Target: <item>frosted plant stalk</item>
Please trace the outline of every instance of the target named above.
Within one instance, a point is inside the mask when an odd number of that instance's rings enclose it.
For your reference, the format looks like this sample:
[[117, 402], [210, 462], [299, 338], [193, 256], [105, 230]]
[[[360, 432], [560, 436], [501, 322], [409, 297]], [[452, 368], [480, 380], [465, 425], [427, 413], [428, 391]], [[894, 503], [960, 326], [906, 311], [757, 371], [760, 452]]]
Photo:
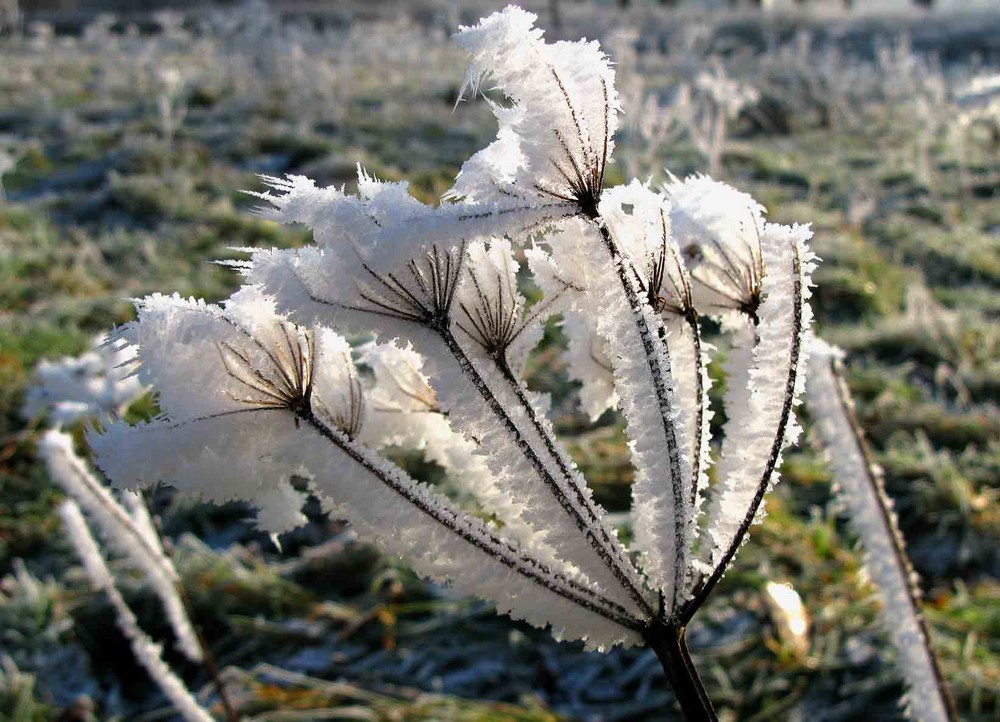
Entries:
[[161, 601], [182, 652], [191, 660], [198, 662], [203, 660], [203, 650], [178, 590], [180, 581], [175, 569], [166, 557], [144, 505], [132, 492], [125, 492], [128, 508], [123, 507], [94, 475], [74, 450], [72, 437], [62, 431], [50, 430], [45, 433], [39, 445], [39, 452], [46, 465], [50, 477], [81, 505], [99, 528], [105, 541], [128, 558], [131, 564], [143, 573], [143, 578]]
[[842, 352], [818, 339], [813, 340], [807, 400], [815, 421], [814, 428], [833, 470], [839, 498], [846, 508], [851, 525], [863, 544], [866, 567], [877, 589], [882, 605], [882, 620], [898, 653], [898, 663], [908, 686], [905, 703], [909, 718], [923, 722], [950, 722], [958, 719], [954, 704], [935, 655], [929, 630], [921, 609], [919, 587], [881, 475], [855, 418], [852, 402], [840, 369]]
[[141, 629], [136, 618], [121, 595], [76, 503], [68, 499], [59, 507], [59, 513], [68, 534], [70, 541], [81, 560], [92, 585], [106, 594], [113, 607], [117, 624], [130, 643], [136, 658], [186, 722], [214, 722], [214, 718], [198, 702], [183, 683], [163, 660], [160, 646], [152, 641]]

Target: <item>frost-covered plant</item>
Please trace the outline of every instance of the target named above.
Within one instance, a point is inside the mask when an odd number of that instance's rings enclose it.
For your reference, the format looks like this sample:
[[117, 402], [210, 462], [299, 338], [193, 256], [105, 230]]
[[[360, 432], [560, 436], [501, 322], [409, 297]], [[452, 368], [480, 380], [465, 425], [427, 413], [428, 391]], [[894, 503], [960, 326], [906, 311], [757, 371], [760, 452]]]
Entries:
[[168, 619], [176, 635], [179, 648], [191, 661], [202, 661], [203, 653], [198, 637], [190, 621], [180, 593], [180, 580], [177, 571], [166, 556], [142, 498], [135, 493], [124, 492], [120, 503], [96, 477], [74, 450], [72, 437], [62, 431], [50, 430], [43, 437], [39, 446], [40, 455], [45, 462], [50, 477], [84, 510], [99, 529], [106, 543], [128, 559], [131, 565], [142, 572], [143, 578], [163, 604]]
[[126, 491], [113, 494], [75, 450], [73, 437], [58, 427], [83, 421], [93, 423], [121, 413], [146, 390], [134, 375], [135, 350], [99, 335], [93, 342], [93, 349], [79, 356], [38, 364], [35, 384], [29, 388], [23, 414], [28, 418], [44, 417], [57, 427], [44, 432], [39, 441], [39, 456], [45, 463], [48, 475], [70, 497], [59, 510], [71, 543], [79, 555], [93, 584], [108, 594], [119, 626], [130, 641], [136, 657], [187, 722], [204, 722], [212, 719], [163, 660], [158, 646], [142, 631], [117, 586], [80, 510], [85, 511], [91, 525], [98, 529], [105, 546], [125, 558], [160, 601], [180, 651], [192, 662], [203, 663], [214, 679], [229, 719], [235, 719], [208, 648], [191, 622], [190, 609], [179, 573], [166, 553], [141, 493]]
[[[358, 535], [409, 561], [418, 573], [493, 602], [500, 611], [595, 648], [645, 644], [657, 652], [687, 719], [716, 718], [687, 650], [685, 630], [731, 564], [778, 476], [783, 451], [800, 433], [794, 414], [804, 383], [812, 256], [807, 227], [770, 224], [753, 198], [703, 176], [672, 182], [661, 192], [640, 183], [604, 188], [620, 114], [612, 67], [596, 42], [545, 42], [532, 14], [511, 6], [457, 33], [471, 61], [463, 91], [487, 90], [500, 128], [495, 141], [468, 159], [444, 203], [430, 207], [410, 196], [406, 183], [379, 182], [360, 169], [356, 196], [298, 177], [270, 178], [264, 214], [281, 222], [306, 224], [316, 242], [299, 250], [259, 250], [238, 265], [248, 284], [220, 306], [156, 294], [137, 303], [138, 318], [118, 334], [136, 355], [139, 381], [155, 386], [162, 414], [145, 425], [116, 424], [90, 438], [99, 465], [120, 487], [135, 488], [165, 481], [213, 500], [250, 499], [260, 508], [260, 524], [279, 532], [301, 523], [303, 495], [291, 480], [304, 479], [332, 515], [350, 520]], [[523, 382], [525, 360], [541, 338], [543, 321], [559, 314], [570, 337], [571, 372], [582, 381], [589, 414], [616, 405], [624, 415], [635, 476], [632, 492], [633, 543], [625, 547], [546, 417], [548, 400]], [[710, 453], [707, 363], [714, 349], [702, 337], [702, 317], [718, 319], [728, 342], [727, 422], [718, 459]], [[450, 495], [413, 479], [382, 451], [395, 443], [420, 448], [451, 472], [462, 492]], [[522, 293], [519, 277], [531, 274], [543, 296], [532, 304]], [[374, 333], [375, 342], [354, 350], [341, 333]]]
[[0, 146], [0, 202], [6, 201], [6, 193], [3, 182], [3, 176], [8, 174], [16, 168], [18, 158], [11, 149]]
[[101, 335], [92, 340], [92, 349], [76, 357], [65, 357], [55, 361], [41, 361], [35, 371], [35, 383], [29, 388], [22, 414], [29, 419], [47, 415], [51, 423], [57, 426], [71, 424], [82, 419], [101, 419], [107, 414], [121, 413], [144, 389], [129, 367], [134, 355], [134, 349], [124, 348]]
[[134, 654], [142, 666], [158, 685], [186, 722], [214, 722], [214, 718], [197, 700], [162, 658], [161, 647], [146, 635], [116, 585], [113, 577], [76, 503], [67, 499], [59, 508], [59, 513], [71, 544], [80, 558], [91, 584], [107, 596], [113, 607], [117, 624], [130, 643]]
[[711, 175], [718, 176], [723, 172], [722, 161], [728, 139], [731, 122], [737, 119], [742, 111], [759, 99], [759, 94], [755, 87], [730, 78], [722, 61], [716, 57], [712, 57], [707, 70], [703, 69], [691, 79], [680, 82], [665, 98], [653, 92], [645, 97], [635, 122], [641, 138], [648, 147], [654, 149], [685, 138], [703, 158]]
[[160, 84], [160, 91], [157, 98], [158, 117], [161, 135], [169, 146], [172, 142], [187, 113], [187, 107], [184, 97], [184, 78], [180, 70], [174, 67], [160, 68], [158, 79]]
[[909, 687], [905, 702], [909, 718], [928, 722], [946, 722], [957, 719], [957, 713], [932, 646], [929, 629], [922, 612], [916, 574], [907, 555], [891, 500], [885, 491], [883, 479], [855, 417], [853, 403], [841, 373], [842, 352], [818, 339], [813, 339], [809, 373], [808, 401], [818, 442], [826, 451], [833, 471], [839, 498], [864, 547], [866, 567], [878, 591], [882, 604], [882, 619], [898, 652], [899, 666]]

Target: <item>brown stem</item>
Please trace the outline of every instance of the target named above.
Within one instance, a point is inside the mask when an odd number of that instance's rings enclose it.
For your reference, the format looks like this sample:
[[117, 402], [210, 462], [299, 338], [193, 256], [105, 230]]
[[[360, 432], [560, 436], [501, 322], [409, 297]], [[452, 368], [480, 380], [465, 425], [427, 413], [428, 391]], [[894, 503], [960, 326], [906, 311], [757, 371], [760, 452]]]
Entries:
[[686, 643], [686, 628], [657, 621], [643, 631], [643, 636], [647, 644], [655, 653], [673, 690], [686, 722], [717, 722], [718, 718], [691, 658]]

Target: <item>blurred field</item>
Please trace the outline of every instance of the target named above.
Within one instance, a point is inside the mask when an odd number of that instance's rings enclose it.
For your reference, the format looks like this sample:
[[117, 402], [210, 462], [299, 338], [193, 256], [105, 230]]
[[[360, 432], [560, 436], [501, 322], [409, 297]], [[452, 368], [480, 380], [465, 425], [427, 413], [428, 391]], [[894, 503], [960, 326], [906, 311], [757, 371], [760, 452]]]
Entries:
[[[158, 290], [219, 300], [237, 285], [235, 275], [209, 261], [238, 257], [231, 247], [300, 245], [306, 235], [254, 218], [242, 189], [257, 189], [256, 173], [295, 173], [351, 187], [357, 162], [381, 178], [410, 179], [415, 194], [432, 201], [451, 185], [460, 163], [496, 133], [483, 102], [455, 104], [465, 61], [444, 32], [449, 23], [474, 21], [479, 13], [363, 23], [326, 30], [281, 25], [260, 6], [208, 20], [201, 31], [164, 16], [155, 34], [137, 34], [100, 20], [77, 37], [0, 37], [0, 155], [9, 156], [0, 219], [0, 720], [169, 719], [172, 713], [135, 665], [103, 598], [90, 592], [53, 514], [59, 498], [34, 457], [40, 419], [22, 419], [21, 408], [37, 361], [85, 351], [93, 335], [131, 318], [129, 298]], [[642, 126], [647, 118], [669, 119], [679, 84], [713, 65], [758, 93], [733, 119], [721, 160], [723, 177], [762, 200], [774, 221], [813, 223], [821, 265], [814, 303], [821, 335], [847, 350], [851, 385], [867, 433], [879, 454], [923, 588], [936, 645], [965, 720], [1000, 720], [1000, 161], [1000, 109], [977, 117], [956, 92], [976, 75], [995, 73], [1000, 58], [960, 52], [941, 39], [942, 63], [933, 60], [934, 38], [925, 31], [917, 48], [878, 24], [843, 31], [855, 48], [840, 54], [790, 22], [754, 30], [763, 48], [709, 20], [577, 12], [564, 17], [566, 37], [599, 37], [618, 62], [626, 118], [612, 184], [632, 174], [657, 179], [708, 169], [689, 133]], [[261, 720], [671, 720], [669, 697], [652, 653], [586, 654], [414, 578], [404, 567], [352, 542], [350, 531], [319, 516], [276, 546], [246, 523], [248, 508], [204, 506], [163, 489], [151, 498], [232, 695], [245, 715]], [[756, 530], [690, 639], [715, 704], [729, 720], [897, 720], [902, 690], [853, 539], [837, 515], [825, 464], [807, 445], [790, 454], [763, 527]], [[553, 393], [555, 421], [602, 502], [615, 513], [627, 511], [629, 472], [621, 422], [608, 413], [593, 425], [580, 411], [559, 360], [560, 333], [554, 324], [532, 363], [531, 385]], [[807, 655], [782, 644], [762, 594], [767, 580], [790, 582], [802, 596], [812, 621]], [[152, 599], [135, 584], [124, 591], [148, 630], [164, 639], [168, 633]], [[204, 673], [167, 650], [170, 661], [217, 706]], [[402, 460], [428, 479], [440, 473], [417, 457]]]

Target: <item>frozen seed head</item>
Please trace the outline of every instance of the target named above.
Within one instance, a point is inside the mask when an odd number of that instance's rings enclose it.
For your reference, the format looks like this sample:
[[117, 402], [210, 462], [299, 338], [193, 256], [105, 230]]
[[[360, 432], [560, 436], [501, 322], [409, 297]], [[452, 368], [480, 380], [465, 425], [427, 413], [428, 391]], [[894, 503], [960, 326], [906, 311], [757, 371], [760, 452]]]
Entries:
[[488, 249], [483, 242], [475, 242], [469, 246], [464, 281], [459, 294], [459, 310], [457, 326], [478, 344], [489, 355], [499, 359], [503, 358], [507, 350], [524, 328], [522, 321], [524, 299], [518, 291], [516, 275], [519, 264], [514, 260], [509, 241], [495, 240]]
[[504, 196], [544, 198], [574, 204], [584, 216], [595, 218], [618, 122], [618, 100], [611, 63], [595, 41], [545, 43], [542, 31], [534, 27], [536, 16], [517, 7], [509, 7], [482, 20], [475, 26], [461, 28], [455, 38], [470, 55], [470, 66], [463, 90], [470, 88], [475, 92], [488, 81], [507, 98], [508, 103], [490, 103], [499, 125], [496, 141], [465, 163], [451, 195], [479, 201]]
[[354, 310], [367, 311], [376, 315], [384, 315], [433, 327], [444, 327], [449, 321], [461, 271], [466, 244], [462, 243], [458, 248], [441, 248], [436, 245], [432, 246], [422, 257], [409, 260], [401, 271], [378, 271], [361, 258], [361, 264], [364, 274], [356, 282], [358, 302]]
[[600, 211], [616, 241], [631, 259], [636, 281], [650, 306], [658, 313], [665, 316], [694, 317], [695, 313], [691, 279], [672, 232], [670, 203], [664, 195], [633, 179], [629, 184], [608, 189], [602, 200]]
[[274, 326], [273, 338], [266, 343], [234, 323], [235, 327], [244, 338], [263, 352], [263, 359], [253, 359], [230, 341], [218, 341], [217, 346], [223, 367], [230, 378], [242, 387], [245, 393], [240, 396], [229, 390], [225, 391], [234, 401], [252, 408], [265, 408], [286, 409], [296, 414], [306, 413], [310, 410], [314, 379], [315, 337], [309, 330], [285, 321], [277, 321]]
[[674, 179], [664, 187], [664, 193], [669, 198], [671, 227], [678, 246], [691, 273], [693, 301], [704, 314], [719, 316], [728, 311], [736, 311], [755, 320], [761, 300], [761, 289], [765, 271], [760, 237], [764, 226], [764, 208], [749, 195], [705, 176], [693, 176], [681, 181]]

